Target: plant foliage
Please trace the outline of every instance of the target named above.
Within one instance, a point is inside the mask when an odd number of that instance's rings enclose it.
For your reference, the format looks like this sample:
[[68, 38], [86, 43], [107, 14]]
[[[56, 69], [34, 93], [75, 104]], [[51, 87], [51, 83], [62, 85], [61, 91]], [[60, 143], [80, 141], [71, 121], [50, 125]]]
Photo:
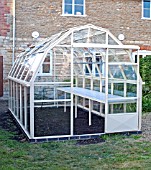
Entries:
[[147, 56], [145, 57], [140, 59], [140, 74], [142, 78], [143, 82], [145, 82], [145, 85], [143, 85], [143, 100], [142, 98], [143, 106], [143, 111], [146, 112], [151, 112], [151, 56]]

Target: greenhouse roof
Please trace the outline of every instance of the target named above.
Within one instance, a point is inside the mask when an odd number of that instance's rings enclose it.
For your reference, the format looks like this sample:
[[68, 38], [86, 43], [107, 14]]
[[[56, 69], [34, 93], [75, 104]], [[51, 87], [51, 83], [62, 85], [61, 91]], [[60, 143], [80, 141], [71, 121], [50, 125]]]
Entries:
[[138, 46], [130, 45], [123, 45], [109, 30], [89, 24], [88, 25], [76, 27], [71, 28], [65, 31], [63, 31], [48, 38], [34, 45], [35, 44], [32, 45], [23, 52], [16, 57], [16, 60], [10, 71], [8, 78], [17, 82], [23, 84], [30, 87], [30, 83], [34, 81], [39, 70], [39, 69], [44, 61], [46, 56], [53, 48], [57, 48], [57, 50], [64, 51], [70, 48], [79, 48], [79, 53], [82, 47], [84, 51], [95, 51], [97, 48], [97, 51], [108, 48], [112, 49], [116, 48], [117, 49], [139, 49], [139, 47]]

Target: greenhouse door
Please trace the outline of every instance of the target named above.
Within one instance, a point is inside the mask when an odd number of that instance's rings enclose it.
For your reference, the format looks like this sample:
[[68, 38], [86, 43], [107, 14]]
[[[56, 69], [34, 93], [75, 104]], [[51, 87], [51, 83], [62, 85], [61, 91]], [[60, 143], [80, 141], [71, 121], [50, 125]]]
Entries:
[[138, 118], [138, 113], [122, 113], [120, 114], [108, 114], [106, 117], [105, 133], [109, 133], [122, 132], [134, 131], [138, 131], [139, 127]]

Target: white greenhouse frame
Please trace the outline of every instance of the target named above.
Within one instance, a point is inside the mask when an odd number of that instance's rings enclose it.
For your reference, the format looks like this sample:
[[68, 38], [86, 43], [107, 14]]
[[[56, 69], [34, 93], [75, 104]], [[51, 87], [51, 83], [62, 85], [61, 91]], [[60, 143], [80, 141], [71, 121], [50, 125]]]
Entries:
[[[79, 138], [83, 136], [89, 136], [120, 132], [141, 132], [141, 116], [142, 110], [141, 106], [142, 90], [142, 82], [139, 73], [139, 46], [133, 45], [123, 45], [109, 30], [89, 24], [88, 25], [71, 28], [67, 30], [54, 35], [35, 45], [33, 45], [17, 56], [15, 62], [10, 71], [8, 76], [9, 84], [9, 109], [16, 120], [30, 140], [49, 140], [61, 138], [65, 138], [70, 139], [75, 138]], [[35, 136], [35, 108], [45, 108], [43, 107], [53, 108], [63, 107], [65, 113], [68, 106], [70, 109], [70, 133], [63, 135], [55, 134], [57, 135]], [[88, 123], [90, 127], [93, 123], [92, 118], [92, 114], [96, 114], [104, 119], [104, 131], [100, 133], [82, 134], [74, 134], [74, 121], [77, 117], [78, 108], [88, 111]], [[51, 73], [43, 74], [39, 73], [45, 60], [47, 55], [52, 55], [49, 67]], [[137, 53], [137, 63], [133, 60], [132, 53]]]

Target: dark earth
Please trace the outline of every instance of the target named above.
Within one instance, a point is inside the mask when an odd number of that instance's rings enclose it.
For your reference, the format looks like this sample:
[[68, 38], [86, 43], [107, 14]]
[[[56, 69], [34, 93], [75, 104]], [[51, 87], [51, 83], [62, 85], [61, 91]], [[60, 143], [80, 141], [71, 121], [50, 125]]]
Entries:
[[[66, 112], [63, 111], [65, 110], [61, 107], [58, 108], [56, 107], [52, 108], [36, 108], [35, 111], [35, 136], [42, 136], [65, 135], [69, 135], [70, 133], [70, 109], [69, 106], [66, 110]], [[103, 133], [104, 131], [104, 118], [101, 117], [96, 115], [92, 114], [92, 124], [90, 127], [88, 122], [89, 118], [89, 113], [81, 109], [78, 109], [78, 114], [77, 118], [74, 118], [74, 135], [89, 134], [99, 133]]]
[[[47, 118], [51, 116], [48, 112], [41, 112], [41, 110], [37, 109], [36, 114], [36, 124], [35, 128], [36, 130], [37, 136], [42, 134], [43, 132], [46, 133], [42, 135], [46, 135], [51, 133], [52, 135], [57, 134], [55, 133], [61, 134], [63, 131], [67, 133], [69, 132], [69, 128], [65, 128], [61, 131], [60, 129], [64, 126], [63, 125], [67, 124], [67, 119], [65, 119], [65, 117], [69, 119], [68, 112], [65, 114], [63, 110], [59, 112], [61, 113], [56, 113], [56, 118], [61, 117], [60, 121], [56, 119], [52, 120]], [[6, 131], [14, 133], [14, 137], [11, 139], [21, 142], [23, 142], [28, 141], [26, 137], [22, 132], [13, 119], [13, 118], [8, 110], [8, 102], [5, 100], [0, 100], [0, 129], [6, 130]], [[81, 113], [84, 111], [80, 110], [79, 111], [78, 117], [79, 118], [75, 119], [74, 126], [76, 126], [74, 133], [76, 134], [80, 134], [84, 132], [94, 133], [103, 131], [105, 129], [96, 126], [96, 124], [102, 125], [101, 127], [103, 127], [103, 121], [104, 120], [98, 119], [97, 120], [95, 115], [92, 116], [92, 125], [90, 128], [88, 125], [88, 113]], [[147, 141], [151, 141], [151, 113], [144, 113], [142, 119], [142, 132], [140, 140]], [[96, 139], [78, 140], [76, 144], [78, 145], [93, 144], [97, 143], [104, 142], [104, 140], [100, 138], [94, 138]], [[51, 127], [53, 120], [57, 126], [53, 126], [54, 130], [55, 131], [51, 131]], [[62, 125], [58, 126], [58, 121]], [[37, 112], [41, 113], [43, 114], [37, 114], [39, 113]], [[53, 114], [55, 115], [55, 111]], [[69, 124], [68, 126], [65, 127], [69, 127]], [[63, 121], [66, 120], [66, 122]], [[55, 128], [58, 127], [60, 128]]]
[[[63, 112], [63, 108], [51, 108], [51, 113], [49, 109], [45, 108], [36, 108], [35, 111], [35, 136], [60, 135], [65, 135], [70, 133], [70, 122], [69, 124], [70, 116], [70, 112], [69, 108], [67, 108], [67, 112]], [[93, 125], [89, 126], [88, 119], [88, 112], [83, 111], [82, 109], [78, 109], [78, 116], [74, 121], [74, 135], [85, 134], [101, 133], [104, 132], [104, 118], [99, 117], [93, 114], [92, 115], [92, 124]], [[0, 100], [0, 128], [10, 132], [13, 132], [15, 134], [13, 138], [13, 139], [18, 141], [23, 142], [28, 140], [24, 134], [22, 132], [20, 128], [16, 123], [12, 116], [11, 115], [9, 110], [8, 109], [8, 102], [4, 100]], [[104, 140], [100, 138], [95, 138], [93, 139], [79, 140], [77, 141], [77, 145], [95, 144], [96, 143], [104, 142]]]

